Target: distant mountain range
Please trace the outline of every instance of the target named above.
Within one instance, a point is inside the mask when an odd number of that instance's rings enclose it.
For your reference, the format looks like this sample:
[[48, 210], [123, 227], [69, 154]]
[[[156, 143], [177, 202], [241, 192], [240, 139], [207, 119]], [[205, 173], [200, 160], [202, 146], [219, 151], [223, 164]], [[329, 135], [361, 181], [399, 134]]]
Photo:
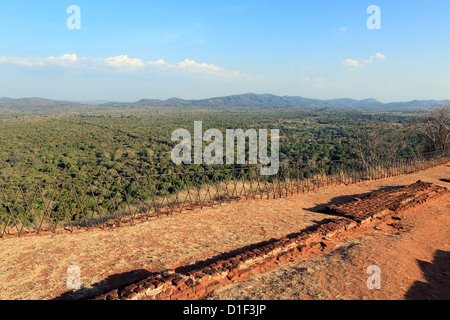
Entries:
[[74, 106], [81, 106], [82, 104], [75, 102], [54, 100], [34, 97], [35, 98], [21, 98], [17, 99], [7, 98], [0, 98], [0, 110], [4, 109], [15, 110], [40, 109], [49, 109], [61, 107]]
[[195, 108], [212, 109], [235, 108], [260, 109], [321, 109], [325, 108], [374, 110], [393, 111], [413, 111], [419, 108], [424, 108], [446, 104], [450, 104], [450, 100], [415, 100], [407, 102], [399, 102], [383, 103], [373, 99], [358, 100], [346, 98], [324, 100], [307, 98], [296, 96], [280, 96], [269, 94], [260, 94], [248, 93], [243, 94], [197, 100], [187, 100], [176, 98], [171, 98], [166, 100], [152, 99], [144, 99], [134, 102], [112, 102], [96, 101], [81, 103], [82, 102], [61, 101], [39, 98], [22, 98], [18, 99], [4, 98], [0, 98], [0, 110], [21, 111], [39, 111], [63, 109], [73, 109], [73, 112], [87, 107], [100, 109], [117, 108]]

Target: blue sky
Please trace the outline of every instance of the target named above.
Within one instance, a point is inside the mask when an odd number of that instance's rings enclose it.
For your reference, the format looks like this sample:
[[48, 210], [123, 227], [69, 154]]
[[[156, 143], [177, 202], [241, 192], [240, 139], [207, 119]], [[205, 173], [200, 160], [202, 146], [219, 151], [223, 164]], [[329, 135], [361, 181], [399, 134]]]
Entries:
[[[363, 1], [305, 1], [155, 1], [133, 0], [125, 1], [75, 0], [31, 1], [16, 0], [0, 2], [0, 96], [13, 98], [37, 96], [55, 99], [78, 100], [109, 100], [134, 101], [144, 98], [166, 99], [172, 97], [197, 99], [250, 92], [300, 96], [323, 99], [347, 97], [358, 99], [374, 98], [384, 102], [420, 99], [450, 99], [450, 0], [422, 1]], [[377, 5], [381, 11], [381, 29], [370, 30], [365, 23], [370, 16], [366, 11], [370, 5]], [[66, 12], [69, 5], [77, 5], [80, 9], [81, 30], [68, 30], [66, 22], [71, 15]]]

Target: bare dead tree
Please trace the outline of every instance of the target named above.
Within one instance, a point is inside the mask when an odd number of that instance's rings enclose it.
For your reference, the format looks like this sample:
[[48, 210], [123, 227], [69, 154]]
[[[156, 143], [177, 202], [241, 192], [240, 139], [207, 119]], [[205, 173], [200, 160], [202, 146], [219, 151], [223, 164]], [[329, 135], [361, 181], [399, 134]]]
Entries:
[[424, 151], [435, 151], [444, 150], [448, 147], [450, 131], [450, 106], [444, 105], [441, 107], [436, 107], [426, 110], [421, 110], [416, 114], [411, 123], [410, 128], [411, 131], [424, 135], [427, 139], [429, 143], [425, 146], [426, 150]]
[[401, 149], [405, 146], [406, 136], [405, 130], [394, 128], [394, 125], [389, 121], [375, 121], [373, 124], [359, 125], [353, 128], [356, 136], [355, 142], [359, 152], [359, 155], [363, 163], [367, 165], [381, 158], [388, 159], [394, 158]]

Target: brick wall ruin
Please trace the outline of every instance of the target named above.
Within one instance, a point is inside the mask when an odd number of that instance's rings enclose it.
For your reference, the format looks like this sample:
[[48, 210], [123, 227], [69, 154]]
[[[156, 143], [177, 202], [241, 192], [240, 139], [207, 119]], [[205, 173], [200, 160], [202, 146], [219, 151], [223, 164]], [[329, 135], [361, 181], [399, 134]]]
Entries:
[[111, 291], [96, 297], [97, 300], [176, 300], [185, 299], [192, 300], [204, 298], [217, 287], [246, 279], [253, 272], [263, 272], [275, 267], [281, 263], [312, 255], [325, 249], [332, 238], [356, 230], [372, 222], [376, 222], [415, 206], [448, 192], [447, 188], [419, 181], [413, 184], [406, 186], [381, 189], [373, 192], [364, 197], [358, 198], [339, 204], [333, 204], [326, 207], [327, 213], [337, 215], [338, 217], [324, 220], [319, 224], [295, 234], [291, 234], [279, 239], [272, 239], [262, 243], [256, 244], [201, 262], [189, 267], [170, 270], [155, 274], [140, 281]]

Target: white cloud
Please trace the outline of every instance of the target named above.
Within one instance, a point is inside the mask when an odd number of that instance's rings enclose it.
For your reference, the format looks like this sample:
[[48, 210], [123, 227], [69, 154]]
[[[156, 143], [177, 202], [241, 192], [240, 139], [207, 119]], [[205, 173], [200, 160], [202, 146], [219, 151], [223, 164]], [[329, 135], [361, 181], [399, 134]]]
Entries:
[[51, 56], [45, 59], [49, 62], [58, 63], [72, 63], [77, 61], [78, 59], [77, 55], [75, 54], [64, 54], [64, 55], [54, 58], [56, 57]]
[[132, 72], [140, 70], [148, 71], [152, 72], [160, 70], [171, 70], [179, 73], [196, 74], [230, 78], [244, 75], [237, 71], [229, 71], [213, 64], [201, 63], [188, 59], [172, 64], [166, 62], [162, 59], [154, 61], [144, 61], [138, 58], [131, 58], [126, 55], [122, 55], [104, 58], [91, 58], [83, 57], [79, 58], [76, 54], [65, 54], [59, 57], [33, 58], [9, 57], [0, 57], [0, 64], [8, 64], [17, 65], [25, 67], [44, 67], [54, 65], [65, 67], [77, 66], [77, 68], [96, 69], [108, 70], [120, 72]]
[[120, 68], [123, 67], [133, 67], [131, 68], [140, 67], [144, 67], [146, 64], [140, 59], [134, 58], [130, 58], [126, 55], [121, 55], [114, 57], [110, 57], [103, 59], [103, 62], [107, 65], [109, 65]]
[[209, 65], [204, 63], [198, 63], [192, 60], [186, 59], [184, 61], [180, 62], [177, 63], [178, 66], [182, 68], [191, 68], [195, 70], [202, 69], [217, 71], [221, 70], [220, 69], [220, 68], [213, 65]]
[[363, 64], [363, 63], [357, 60], [351, 59], [346, 59], [342, 62], [342, 66], [344, 67], [353, 68], [361, 67]]
[[152, 65], [167, 65], [167, 63], [162, 59], [160, 59], [156, 61], [148, 61], [147, 64]]
[[0, 57], [0, 64], [10, 64], [23, 66], [30, 67], [36, 66], [57, 65], [69, 65], [77, 62], [78, 58], [76, 54], [66, 54], [59, 57], [54, 57], [52, 56], [44, 58], [33, 58], [11, 57]]
[[364, 65], [373, 63], [375, 59], [386, 59], [386, 57], [384, 54], [380, 53], [376, 53], [376, 54], [372, 56], [368, 59], [357, 60], [353, 59], [345, 59], [341, 64], [342, 67], [349, 68], [358, 68], [364, 66]]
[[185, 61], [181, 61], [172, 66], [178, 70], [183, 70], [184, 72], [198, 74], [210, 75], [229, 78], [232, 77], [236, 77], [242, 75], [242, 74], [236, 71], [229, 71], [222, 68], [213, 64], [201, 63], [188, 59], [183, 60]]
[[26, 58], [14, 57], [0, 57], [0, 64], [14, 64], [24, 66], [33, 66], [33, 62]]

